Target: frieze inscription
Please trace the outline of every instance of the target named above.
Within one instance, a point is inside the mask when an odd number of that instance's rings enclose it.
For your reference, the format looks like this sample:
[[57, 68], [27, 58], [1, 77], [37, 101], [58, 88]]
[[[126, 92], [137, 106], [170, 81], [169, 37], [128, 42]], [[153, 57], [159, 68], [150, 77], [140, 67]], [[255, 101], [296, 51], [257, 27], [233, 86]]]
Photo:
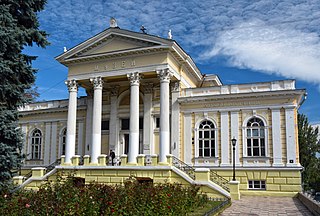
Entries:
[[94, 71], [103, 71], [117, 69], [132, 68], [136, 66], [136, 62], [135, 59], [124, 59], [126, 60], [115, 61], [105, 62], [102, 64], [98, 64], [94, 65]]
[[204, 108], [223, 107], [227, 107], [242, 106], [248, 106], [257, 105], [261, 104], [257, 101], [245, 101], [243, 102], [222, 102], [212, 103], [204, 104]]

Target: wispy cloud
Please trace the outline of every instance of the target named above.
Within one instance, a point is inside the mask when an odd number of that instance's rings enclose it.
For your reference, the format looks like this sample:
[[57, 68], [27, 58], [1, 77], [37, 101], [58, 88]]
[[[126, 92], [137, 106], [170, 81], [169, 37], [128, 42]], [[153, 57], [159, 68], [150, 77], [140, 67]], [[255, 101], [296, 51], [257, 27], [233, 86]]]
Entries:
[[71, 47], [108, 27], [110, 17], [116, 17], [121, 28], [138, 31], [141, 25], [147, 26], [148, 33], [165, 37], [168, 30], [172, 29], [173, 37], [198, 61], [211, 60], [217, 56], [222, 55], [228, 58], [230, 64], [236, 67], [251, 69], [273, 74], [277, 74], [290, 78], [295, 78], [315, 83], [320, 83], [320, 42], [319, 38], [320, 30], [320, 2], [316, 0], [305, 1], [301, 0], [248, 1], [243, 0], [207, 1], [152, 1], [146, 0], [136, 1], [98, 0], [94, 1], [78, 0], [50, 0], [45, 11], [41, 13], [41, 25], [51, 34], [50, 39], [54, 45]]

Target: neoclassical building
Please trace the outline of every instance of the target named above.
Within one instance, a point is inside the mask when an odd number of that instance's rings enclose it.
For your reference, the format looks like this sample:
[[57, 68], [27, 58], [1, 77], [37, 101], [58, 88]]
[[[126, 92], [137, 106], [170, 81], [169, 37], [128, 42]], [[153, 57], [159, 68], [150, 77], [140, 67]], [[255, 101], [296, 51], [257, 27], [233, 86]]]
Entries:
[[[23, 169], [28, 170], [35, 167], [45, 167], [62, 157], [64, 167], [71, 167], [74, 163], [73, 158], [84, 159], [89, 168], [101, 165], [102, 158], [112, 150], [116, 153], [116, 166], [111, 169], [126, 167], [140, 167], [139, 158], [144, 157], [146, 165], [155, 158], [158, 169], [172, 165], [168, 159], [168, 155], [173, 155], [173, 160], [191, 169], [210, 170], [228, 180], [232, 178], [233, 151], [231, 140], [236, 138], [235, 155], [236, 176], [241, 194], [251, 194], [292, 195], [300, 190], [300, 172], [302, 168], [299, 162], [297, 120], [297, 110], [304, 100], [305, 90], [295, 88], [295, 80], [287, 80], [242, 84], [223, 85], [217, 75], [206, 75], [201, 73], [192, 59], [171, 36], [167, 39], [144, 33], [133, 32], [119, 28], [114, 22], [109, 28], [56, 57], [57, 61], [69, 68], [66, 84], [70, 99], [41, 102], [27, 105], [20, 110], [20, 125], [25, 135], [25, 143], [23, 151], [27, 156]], [[88, 96], [78, 97], [78, 88], [84, 88]], [[177, 173], [168, 177], [174, 179]], [[110, 169], [108, 162], [105, 169]]]

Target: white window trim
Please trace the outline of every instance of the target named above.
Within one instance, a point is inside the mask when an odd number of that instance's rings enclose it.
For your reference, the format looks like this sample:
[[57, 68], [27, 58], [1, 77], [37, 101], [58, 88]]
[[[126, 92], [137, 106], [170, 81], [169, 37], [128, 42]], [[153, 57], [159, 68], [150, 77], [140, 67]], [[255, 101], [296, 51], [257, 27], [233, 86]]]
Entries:
[[[62, 141], [63, 133], [64, 129], [67, 130], [67, 128], [65, 125], [60, 131], [59, 134], [59, 159], [62, 155]], [[67, 135], [67, 131], [66, 132], [66, 137]], [[65, 144], [66, 146], [66, 143]]]
[[[269, 137], [268, 133], [268, 129], [269, 127], [266, 120], [263, 116], [259, 115], [253, 115], [248, 117], [243, 121], [242, 128], [243, 154], [243, 166], [270, 166], [270, 158], [268, 149], [269, 149], [268, 137]], [[252, 118], [258, 118], [262, 120], [264, 124], [265, 142], [265, 156], [248, 156], [247, 151], [247, 125], [248, 121]]]
[[[29, 142], [28, 149], [27, 160], [43, 160], [42, 152], [43, 150], [43, 143], [44, 139], [43, 141], [44, 135], [43, 137], [43, 132], [40, 128], [36, 127], [31, 130], [30, 131], [28, 138], [28, 144]], [[38, 159], [34, 159], [32, 156], [33, 152], [32, 151], [32, 140], [33, 134], [35, 130], [39, 130], [41, 132], [41, 136], [40, 153], [40, 157]]]
[[[219, 153], [218, 144], [218, 130], [217, 125], [215, 120], [209, 117], [205, 117], [207, 118], [202, 118], [197, 121], [194, 128], [194, 141], [193, 139], [194, 145], [194, 149], [195, 165], [200, 165], [210, 166], [214, 165], [214, 166], [218, 165], [218, 151]], [[212, 122], [214, 126], [215, 139], [214, 141], [215, 155], [210, 157], [199, 157], [199, 145], [198, 143], [199, 135], [198, 133], [200, 124], [206, 120], [208, 120]], [[198, 161], [203, 160], [202, 164]]]
[[[266, 184], [266, 180], [252, 180], [248, 180], [248, 190], [266, 190]], [[260, 184], [259, 188], [254, 188], [254, 181], [259, 181], [259, 186]], [[249, 182], [251, 181], [252, 183], [253, 188], [250, 188], [249, 185], [250, 185]], [[265, 188], [264, 186], [264, 188], [261, 187], [262, 183], [263, 181], [264, 183]]]

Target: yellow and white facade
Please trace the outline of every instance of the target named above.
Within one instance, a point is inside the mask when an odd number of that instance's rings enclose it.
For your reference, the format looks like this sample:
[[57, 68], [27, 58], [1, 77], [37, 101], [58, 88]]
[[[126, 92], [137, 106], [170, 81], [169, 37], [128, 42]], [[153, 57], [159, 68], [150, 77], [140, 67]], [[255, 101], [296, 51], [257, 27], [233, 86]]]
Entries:
[[[100, 173], [101, 158], [108, 154], [110, 150], [114, 150], [118, 163], [122, 157], [127, 159], [118, 169], [133, 169], [137, 172], [143, 172], [138, 160], [140, 156], [147, 155], [145, 160], [156, 158], [159, 169], [172, 165], [166, 156], [171, 155], [196, 169], [200, 173], [209, 169], [229, 180], [232, 180], [233, 151], [231, 140], [236, 139], [235, 153], [236, 179], [241, 194], [274, 195], [293, 195], [301, 190], [301, 166], [299, 162], [297, 120], [297, 110], [304, 99], [305, 90], [296, 90], [294, 80], [287, 80], [245, 84], [223, 85], [216, 75], [205, 75], [201, 73], [190, 56], [174, 40], [126, 30], [113, 26], [56, 57], [57, 61], [68, 67], [68, 79], [66, 83], [69, 93], [69, 99], [28, 104], [20, 110], [20, 125], [25, 135], [25, 143], [23, 151], [27, 156], [24, 169], [47, 166], [64, 155], [64, 166], [71, 167], [75, 157], [85, 157], [90, 167]], [[77, 92], [79, 88], [84, 88], [88, 94], [84, 97], [78, 97]], [[109, 181], [114, 177], [119, 174], [109, 175]], [[117, 166], [111, 170], [117, 173]], [[87, 166], [88, 175], [92, 175]]]

